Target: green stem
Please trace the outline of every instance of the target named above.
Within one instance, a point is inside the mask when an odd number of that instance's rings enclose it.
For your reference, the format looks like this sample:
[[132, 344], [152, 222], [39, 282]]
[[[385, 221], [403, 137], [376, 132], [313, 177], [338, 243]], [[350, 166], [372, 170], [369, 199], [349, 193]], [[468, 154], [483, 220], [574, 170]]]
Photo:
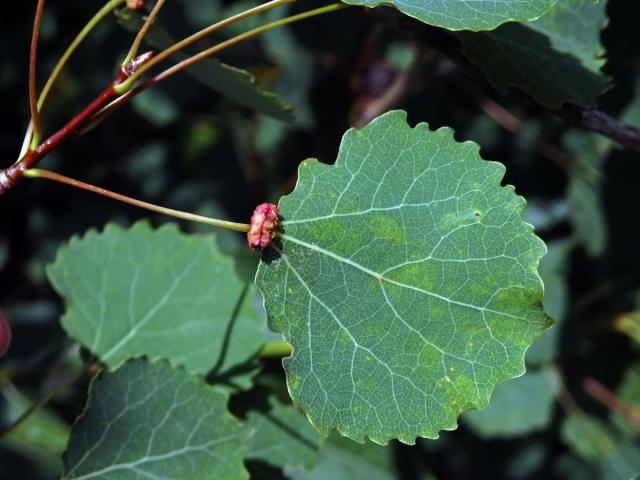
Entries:
[[138, 55], [138, 52], [143, 39], [151, 25], [157, 16], [160, 10], [164, 4], [166, 0], [158, 0], [149, 14], [140, 30], [138, 32], [133, 42], [129, 51], [122, 64], [122, 67], [124, 67], [133, 59]]
[[[288, 17], [266, 24], [229, 39], [184, 60], [157, 75], [146, 82], [141, 86], [143, 90], [179, 72], [200, 61], [236, 44], [270, 30], [305, 19], [334, 11], [350, 6], [345, 4], [337, 3]], [[119, 93], [123, 93], [129, 90], [140, 74], [149, 68], [153, 64], [153, 60], [143, 66], [125, 81], [115, 87]]]
[[292, 348], [289, 343], [284, 340], [273, 340], [265, 343], [259, 353], [260, 358], [281, 358], [289, 356], [292, 354]]
[[151, 78], [132, 90], [130, 82], [134, 82], [136, 77], [150, 65], [153, 60], [145, 64], [126, 81], [114, 86], [117, 92], [123, 94], [94, 115], [88, 125], [93, 126], [114, 110], [130, 100], [150, 87], [160, 82], [198, 62], [242, 41], [252, 38], [266, 31], [308, 18], [342, 9], [351, 6], [346, 4], [337, 3], [288, 17], [263, 25], [220, 43], [175, 65]]
[[[50, 91], [67, 61], [92, 30], [96, 27], [99, 22], [118, 6], [127, 0], [110, 0], [96, 13], [82, 29], [67, 48], [55, 66], [52, 72], [44, 86], [37, 100], [37, 112], [41, 111]], [[25, 137], [19, 158], [23, 157], [30, 143], [33, 130], [33, 122], [30, 122]]]
[[180, 41], [156, 55], [148, 62], [137, 70], [130, 78], [128, 82], [130, 86], [145, 72], [175, 53], [182, 50], [188, 46], [224, 27], [246, 18], [272, 9], [285, 4], [291, 3], [296, 0], [274, 0], [239, 13], [203, 29]]
[[33, 414], [45, 405], [58, 394], [81, 379], [84, 375], [86, 371], [82, 370], [79, 374], [73, 376], [50, 391], [29, 407], [23, 414], [10, 425], [1, 431], [0, 432], [0, 439], [8, 435], [16, 429]]
[[110, 0], [95, 14], [77, 35], [65, 51], [59, 60], [43, 88], [38, 100], [38, 110], [41, 110], [52, 87], [58, 77], [60, 72], [77, 48], [88, 35], [98, 24], [104, 18], [117, 7], [127, 0]]
[[241, 232], [247, 232], [250, 226], [246, 224], [226, 221], [194, 214], [164, 207], [153, 204], [129, 197], [83, 182], [47, 170], [39, 169], [29, 169], [24, 172], [24, 176], [28, 178], [42, 178], [54, 181], [63, 184], [78, 188], [141, 208], [176, 218], [222, 228], [229, 230]]

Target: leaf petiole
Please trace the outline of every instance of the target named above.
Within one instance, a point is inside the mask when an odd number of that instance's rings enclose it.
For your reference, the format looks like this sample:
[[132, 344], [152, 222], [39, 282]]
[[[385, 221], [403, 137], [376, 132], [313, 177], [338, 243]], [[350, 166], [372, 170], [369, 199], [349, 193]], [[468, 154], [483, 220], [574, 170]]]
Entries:
[[8, 435], [16, 429], [32, 415], [45, 405], [57, 395], [78, 381], [82, 379], [86, 372], [84, 369], [78, 373], [55, 387], [34, 403], [25, 411], [12, 423], [5, 428], [0, 433], [0, 439], [1, 439]]
[[24, 177], [31, 178], [41, 178], [51, 180], [63, 184], [78, 188], [113, 199], [137, 207], [165, 215], [180, 219], [222, 228], [229, 230], [241, 232], [246, 232], [250, 229], [248, 224], [232, 222], [199, 215], [160, 206], [129, 197], [80, 181], [62, 175], [51, 171], [40, 169], [29, 169], [24, 172]]
[[147, 17], [144, 23], [138, 32], [133, 42], [127, 55], [122, 63], [123, 68], [132, 60], [137, 57], [140, 46], [144, 37], [163, 6], [166, 0], [157, 0], [157, 1], [153, 8]]
[[[129, 80], [131, 86], [142, 74], [167, 58], [199, 40], [200, 40], [224, 27], [246, 18], [272, 9], [285, 4], [291, 3], [296, 0], [273, 0], [266, 3], [239, 13], [207, 27], [180, 41], [156, 55], [148, 62], [136, 71]], [[123, 65], [133, 57], [130, 53]]]

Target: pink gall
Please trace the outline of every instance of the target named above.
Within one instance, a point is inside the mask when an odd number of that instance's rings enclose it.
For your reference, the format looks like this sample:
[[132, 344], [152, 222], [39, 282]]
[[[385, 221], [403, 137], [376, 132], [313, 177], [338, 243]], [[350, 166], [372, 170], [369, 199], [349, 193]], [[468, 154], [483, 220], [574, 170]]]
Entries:
[[261, 250], [269, 246], [275, 234], [275, 228], [278, 222], [277, 206], [270, 203], [264, 203], [256, 207], [251, 218], [250, 228], [247, 234], [248, 245], [252, 248], [257, 250]]
[[127, 78], [137, 71], [138, 69], [152, 58], [153, 58], [154, 53], [153, 51], [149, 51], [144, 53], [129, 61], [122, 69], [122, 71]]

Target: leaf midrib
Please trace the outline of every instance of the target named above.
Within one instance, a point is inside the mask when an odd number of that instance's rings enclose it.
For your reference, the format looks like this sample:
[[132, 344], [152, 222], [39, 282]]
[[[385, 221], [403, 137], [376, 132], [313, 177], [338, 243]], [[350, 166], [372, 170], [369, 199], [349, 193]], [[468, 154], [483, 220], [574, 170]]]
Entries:
[[[278, 233], [278, 237], [290, 241], [306, 248], [328, 256], [336, 260], [359, 270], [375, 278], [380, 282], [388, 283], [403, 288], [413, 290], [452, 304], [484, 312], [492, 313], [517, 320], [529, 321], [528, 318], [515, 315], [489, 308], [483, 307], [452, 299], [443, 295], [408, 284], [391, 279], [354, 261], [336, 254], [328, 250], [311, 243], [306, 242], [290, 235]], [[489, 326], [487, 326], [493, 338], [493, 335]]]

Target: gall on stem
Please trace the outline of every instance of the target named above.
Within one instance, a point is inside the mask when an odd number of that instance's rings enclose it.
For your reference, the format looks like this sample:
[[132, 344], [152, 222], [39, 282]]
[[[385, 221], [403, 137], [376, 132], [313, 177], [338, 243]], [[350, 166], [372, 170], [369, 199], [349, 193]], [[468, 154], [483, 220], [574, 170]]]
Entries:
[[128, 78], [132, 75], [141, 67], [154, 57], [154, 51], [148, 51], [134, 58], [127, 63], [122, 69], [122, 73]]
[[10, 327], [6, 318], [0, 309], [0, 359], [7, 352], [11, 343], [12, 335]]
[[263, 203], [256, 207], [251, 218], [249, 231], [247, 233], [247, 240], [250, 247], [257, 250], [261, 250], [269, 246], [275, 234], [275, 228], [278, 222], [277, 206], [271, 203]]

